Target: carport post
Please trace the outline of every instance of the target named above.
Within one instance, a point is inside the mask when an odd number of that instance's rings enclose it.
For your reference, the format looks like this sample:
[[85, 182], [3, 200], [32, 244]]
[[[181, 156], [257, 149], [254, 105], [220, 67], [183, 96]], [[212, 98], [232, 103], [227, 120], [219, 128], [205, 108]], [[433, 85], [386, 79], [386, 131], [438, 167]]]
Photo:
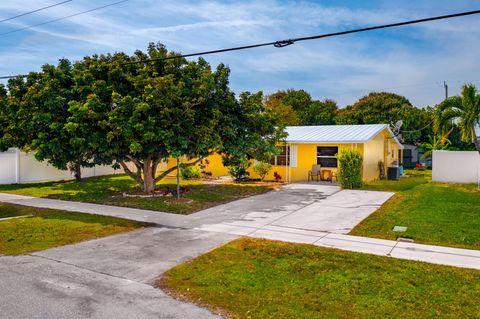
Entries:
[[287, 166], [288, 168], [288, 178], [287, 182], [290, 183], [291, 181], [291, 144], [288, 144], [288, 154], [289, 154]]

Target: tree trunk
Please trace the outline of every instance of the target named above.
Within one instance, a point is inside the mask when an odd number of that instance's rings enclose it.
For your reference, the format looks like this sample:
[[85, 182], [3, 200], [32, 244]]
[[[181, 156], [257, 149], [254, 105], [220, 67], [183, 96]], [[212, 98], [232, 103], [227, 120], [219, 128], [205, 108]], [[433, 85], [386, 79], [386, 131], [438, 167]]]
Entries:
[[156, 183], [155, 182], [155, 172], [152, 170], [154, 169], [152, 164], [153, 164], [151, 159], [145, 159], [143, 163], [143, 191], [148, 194], [153, 194], [154, 192]]
[[82, 179], [81, 172], [81, 165], [77, 163], [75, 164], [74, 165], [74, 176], [76, 180], [76, 181], [80, 181]]
[[[155, 185], [161, 180], [173, 171], [177, 170], [177, 197], [180, 193], [179, 189], [180, 187], [179, 178], [179, 160], [176, 165], [164, 171], [156, 177], [156, 169], [161, 159], [153, 159], [150, 157], [146, 159], [143, 159], [143, 163], [139, 160], [129, 157], [128, 159], [134, 164], [136, 168], [136, 172], [134, 172], [129, 168], [125, 162], [121, 161], [118, 162], [122, 167], [127, 175], [136, 181], [139, 185], [142, 191], [148, 194], [154, 193]], [[184, 164], [190, 166], [195, 165], [204, 158], [200, 158], [192, 162]]]

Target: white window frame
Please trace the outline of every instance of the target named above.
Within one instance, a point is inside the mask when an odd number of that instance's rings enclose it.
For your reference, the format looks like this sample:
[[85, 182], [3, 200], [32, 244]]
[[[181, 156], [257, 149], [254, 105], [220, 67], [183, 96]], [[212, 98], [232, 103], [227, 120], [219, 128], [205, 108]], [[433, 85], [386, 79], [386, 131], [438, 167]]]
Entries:
[[318, 149], [323, 147], [324, 148], [332, 148], [336, 147], [337, 149], [337, 153], [336, 153], [337, 155], [339, 151], [339, 147], [337, 146], [317, 146], [316, 149], [317, 157], [316, 155], [317, 160], [316, 162], [318, 165], [318, 158], [336, 159], [337, 159], [337, 166], [333, 166], [331, 167], [322, 165], [322, 167], [329, 168], [338, 168], [338, 160], [336, 156], [336, 155], [331, 156], [321, 155], [319, 157], [318, 153]]

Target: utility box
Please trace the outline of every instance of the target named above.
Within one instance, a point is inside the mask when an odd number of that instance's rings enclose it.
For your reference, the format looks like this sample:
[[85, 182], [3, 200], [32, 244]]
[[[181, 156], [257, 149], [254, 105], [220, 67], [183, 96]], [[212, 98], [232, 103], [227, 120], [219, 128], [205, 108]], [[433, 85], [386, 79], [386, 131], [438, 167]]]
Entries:
[[397, 166], [391, 166], [393, 167], [388, 167], [387, 174], [387, 179], [390, 180], [399, 180], [400, 178], [400, 168]]

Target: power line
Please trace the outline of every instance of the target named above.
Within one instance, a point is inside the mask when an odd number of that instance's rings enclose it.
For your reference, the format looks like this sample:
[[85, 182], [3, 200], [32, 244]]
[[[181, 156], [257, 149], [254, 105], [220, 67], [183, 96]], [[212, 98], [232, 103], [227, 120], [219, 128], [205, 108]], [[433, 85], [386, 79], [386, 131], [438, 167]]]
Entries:
[[[407, 21], [395, 23], [350, 30], [311, 36], [282, 40], [271, 42], [242, 46], [223, 49], [199, 52], [195, 53], [179, 55], [169, 56], [161, 58], [140, 60], [138, 61], [125, 62], [124, 64], [134, 64], [143, 63], [173, 59], [196, 56], [206, 55], [239, 50], [249, 49], [267, 46], [273, 46], [277, 48], [282, 48], [293, 44], [297, 42], [338, 36], [376, 30], [403, 26], [439, 20], [449, 19], [454, 18], [472, 15], [479, 14], [480, 10], [476, 10], [472, 11], [469, 11], [452, 14]], [[103, 8], [128, 1], [129, 0], [125, 0], [104, 6], [66, 17], [61, 18], [21, 29], [10, 31], [9, 33], [15, 32], [40, 25], [57, 21]], [[17, 75], [15, 76], [2, 76], [0, 79], [7, 79], [17, 77], [26, 77], [26, 75]], [[5, 33], [0, 35], [5, 35]]]
[[399, 132], [404, 133], [412, 133], [421, 131], [427, 128], [435, 122], [433, 121], [430, 122], [430, 123], [423, 127], [419, 129], [415, 130], [399, 130]]
[[125, 64], [133, 64], [142, 63], [188, 57], [212, 54], [233, 51], [256, 48], [266, 46], [273, 46], [277, 48], [282, 48], [293, 44], [297, 42], [345, 35], [369, 31], [403, 26], [439, 20], [449, 19], [453, 18], [466, 16], [470, 15], [479, 14], [480, 10], [475, 10], [473, 11], [469, 11], [447, 15], [425, 18], [416, 20], [412, 20], [396, 23], [382, 25], [350, 30], [337, 32], [318, 35], [296, 38], [263, 43], [216, 50], [180, 55], [176, 55], [167, 57], [128, 62]]
[[1, 76], [0, 79], [7, 79], [21, 77], [26, 77], [29, 75], [23, 74], [22, 75], [18, 75], [6, 76]]
[[36, 27], [67, 19], [81, 15], [95, 11], [123, 3], [128, 1], [130, 0], [123, 0], [116, 2], [112, 3], [102, 6], [98, 7], [85, 11], [66, 16], [59, 18], [32, 25], [25, 27], [17, 29], [12, 30], [4, 33], [0, 33], [0, 36], [2, 36], [22, 31]]
[[57, 3], [47, 6], [31, 11], [21, 14], [8, 18], [1, 20], [0, 19], [0, 23], [1, 23], [15, 19], [21, 17], [31, 14], [41, 11], [57, 6], [67, 3], [72, 1], [73, 0], [68, 0], [66, 1], [65, 1]]

